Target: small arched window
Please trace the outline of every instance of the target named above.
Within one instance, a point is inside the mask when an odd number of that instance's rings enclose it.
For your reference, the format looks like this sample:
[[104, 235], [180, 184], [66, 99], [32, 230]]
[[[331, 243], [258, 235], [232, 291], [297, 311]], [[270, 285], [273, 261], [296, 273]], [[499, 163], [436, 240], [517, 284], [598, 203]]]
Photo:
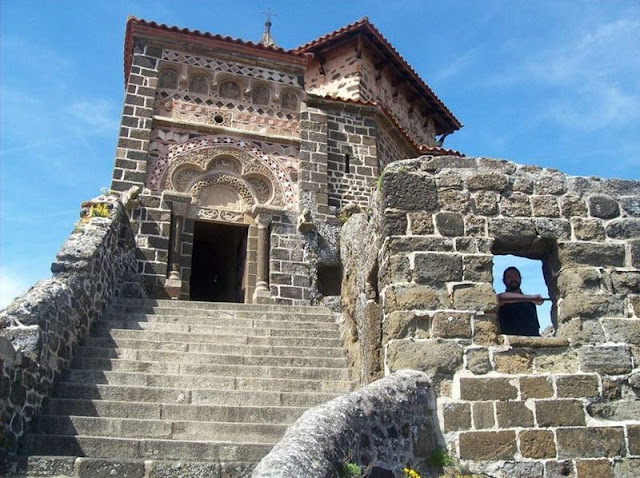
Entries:
[[229, 80], [224, 82], [220, 85], [219, 94], [222, 97], [234, 99], [238, 99], [240, 96], [240, 89], [238, 85], [234, 82]]
[[269, 92], [267, 88], [263, 86], [256, 86], [252, 92], [252, 103], [260, 105], [265, 105], [269, 104]]
[[176, 71], [172, 69], [165, 69], [160, 72], [158, 86], [161, 88], [167, 88], [176, 89], [178, 82], [178, 75]]
[[208, 82], [206, 78], [202, 75], [194, 75], [190, 78], [189, 87], [190, 92], [207, 94], [208, 90]]
[[290, 110], [297, 110], [298, 106], [298, 99], [296, 95], [294, 93], [290, 92], [285, 92], [282, 98], [282, 108]]

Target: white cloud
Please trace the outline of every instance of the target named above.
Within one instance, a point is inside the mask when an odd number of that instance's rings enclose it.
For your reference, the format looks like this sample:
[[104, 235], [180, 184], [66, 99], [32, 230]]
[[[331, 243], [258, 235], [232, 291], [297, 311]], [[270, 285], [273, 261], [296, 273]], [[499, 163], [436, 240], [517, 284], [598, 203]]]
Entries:
[[85, 99], [71, 104], [68, 109], [68, 113], [75, 119], [83, 124], [79, 126], [84, 130], [85, 127], [90, 128], [91, 132], [98, 134], [107, 134], [112, 135], [117, 132], [118, 124], [119, 112], [113, 103], [102, 99]]

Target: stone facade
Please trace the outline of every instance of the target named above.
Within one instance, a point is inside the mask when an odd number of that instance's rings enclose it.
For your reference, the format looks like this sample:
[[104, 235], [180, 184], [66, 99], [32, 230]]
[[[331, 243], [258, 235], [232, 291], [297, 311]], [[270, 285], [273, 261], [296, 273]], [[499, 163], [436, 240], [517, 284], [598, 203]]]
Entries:
[[[638, 382], [640, 265], [637, 250], [640, 239], [638, 202], [640, 182], [570, 177], [559, 172], [504, 161], [462, 157], [423, 157], [394, 163], [385, 169], [380, 191], [368, 215], [355, 214], [342, 228], [341, 249], [346, 271], [343, 293], [345, 324], [353, 324], [352, 351], [364, 368], [360, 375], [371, 378], [406, 368], [426, 371], [435, 386], [442, 429], [451, 454], [474, 471], [497, 476], [635, 476], [640, 468], [636, 439], [640, 406]], [[507, 253], [541, 260], [553, 305], [553, 333], [539, 338], [501, 335], [496, 317], [498, 302], [492, 286], [493, 255]], [[381, 244], [376, 260], [365, 262], [358, 258], [363, 236], [368, 244]]]
[[[436, 137], [457, 129], [461, 125], [366, 19], [323, 39], [291, 51], [185, 30], [178, 30], [135, 19], [129, 19], [125, 44], [125, 67], [126, 95], [112, 184], [113, 191], [141, 190], [139, 200], [131, 213], [138, 247], [138, 269], [153, 296], [191, 298], [199, 296], [191, 290], [199, 275], [193, 269], [195, 244], [201, 239], [196, 222], [244, 228], [246, 237], [238, 266], [242, 281], [241, 301], [307, 304], [322, 300], [328, 287], [322, 285], [322, 269], [338, 265], [337, 229], [340, 209], [354, 204], [366, 208], [382, 167], [392, 161], [418, 155], [419, 145], [436, 146]], [[381, 55], [396, 66], [406, 80], [400, 81], [397, 71], [379, 65]], [[295, 254], [285, 253], [277, 243], [297, 248]], [[321, 55], [320, 51], [344, 40], [342, 45]]]
[[[146, 292], [136, 271], [135, 242], [124, 207], [116, 198], [101, 196], [87, 203], [83, 213], [86, 219], [79, 222], [74, 231], [60, 249], [52, 266], [53, 277], [39, 282], [24, 295], [14, 301], [0, 313], [0, 415], [2, 419], [2, 448], [0, 452], [0, 462], [10, 454], [15, 452], [20, 438], [27, 430], [28, 424], [37, 412], [62, 371], [68, 367], [78, 343], [88, 332], [93, 322], [99, 318], [114, 296], [144, 297]], [[90, 209], [103, 204], [105, 217], [90, 217]]]

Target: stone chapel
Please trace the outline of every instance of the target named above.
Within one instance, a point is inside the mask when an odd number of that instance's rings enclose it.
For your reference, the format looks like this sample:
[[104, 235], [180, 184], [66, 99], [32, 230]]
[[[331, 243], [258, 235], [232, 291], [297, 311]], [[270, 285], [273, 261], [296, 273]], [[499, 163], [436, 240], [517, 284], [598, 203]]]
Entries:
[[365, 18], [294, 49], [285, 51], [274, 44], [268, 20], [261, 41], [256, 43], [129, 18], [126, 28], [124, 63], [126, 94], [111, 190], [140, 192], [133, 217], [138, 249], [138, 266], [153, 297], [251, 303], [310, 304], [340, 293], [341, 271], [338, 250], [338, 232], [346, 209], [365, 209], [384, 167], [393, 161], [425, 155], [458, 154], [441, 148], [444, 138], [461, 127], [461, 123], [369, 20]]

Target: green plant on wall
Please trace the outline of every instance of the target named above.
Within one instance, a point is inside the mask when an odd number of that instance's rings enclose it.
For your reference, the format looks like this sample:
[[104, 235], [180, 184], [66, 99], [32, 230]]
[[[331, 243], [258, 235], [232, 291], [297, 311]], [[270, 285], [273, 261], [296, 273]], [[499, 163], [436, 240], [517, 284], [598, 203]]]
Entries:
[[89, 218], [94, 217], [108, 217], [109, 213], [109, 209], [107, 204], [103, 203], [99, 204], [92, 204], [89, 209], [88, 216]]
[[455, 464], [454, 460], [449, 454], [447, 450], [443, 448], [436, 448], [430, 455], [427, 460], [427, 462], [430, 466], [439, 467], [451, 466]]
[[352, 462], [348, 462], [341, 465], [339, 472], [339, 478], [358, 478], [362, 477], [362, 466]]

